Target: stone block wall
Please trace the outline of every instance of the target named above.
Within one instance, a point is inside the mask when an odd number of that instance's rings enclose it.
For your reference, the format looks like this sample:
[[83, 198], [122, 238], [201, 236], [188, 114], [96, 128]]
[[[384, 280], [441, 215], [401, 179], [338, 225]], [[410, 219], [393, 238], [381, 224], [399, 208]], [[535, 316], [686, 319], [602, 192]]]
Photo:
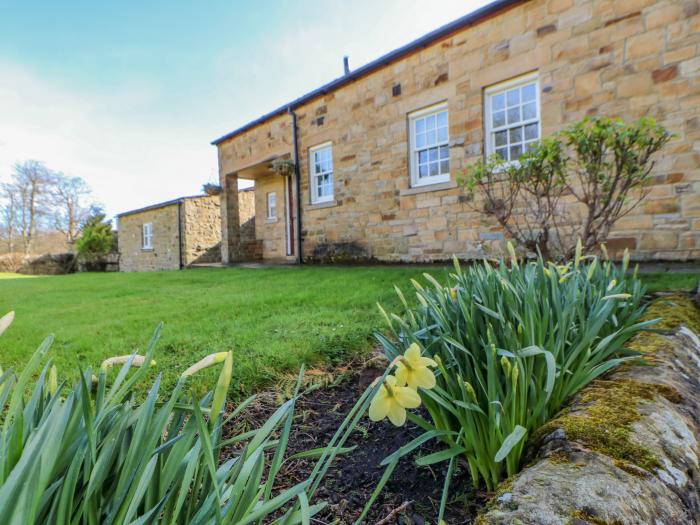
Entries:
[[[414, 262], [444, 260], [455, 254], [466, 259], [501, 253], [504, 237], [497, 224], [474, 210], [456, 183], [460, 171], [484, 155], [484, 89], [527, 73], [538, 73], [542, 137], [590, 115], [604, 115], [633, 120], [649, 114], [677, 135], [657, 158], [651, 192], [642, 204], [617, 224], [609, 244], [613, 251], [629, 247], [637, 259], [700, 259], [700, 0], [533, 0], [517, 4], [297, 108], [301, 175], [302, 239], [306, 259], [350, 247], [356, 258]], [[449, 110], [450, 182], [411, 189], [408, 159], [408, 113], [445, 101]], [[274, 155], [289, 154], [292, 148], [291, 117], [281, 114], [218, 145], [222, 177]], [[310, 205], [308, 148], [329, 141], [333, 143], [334, 201], [322, 207]], [[259, 239], [274, 252], [276, 229], [258, 230]]]
[[[177, 217], [178, 204], [176, 202], [169, 205], [119, 217], [118, 224], [119, 235], [120, 271], [126, 272], [139, 271], [151, 271], [179, 269], [179, 235]], [[148, 250], [142, 248], [142, 228], [145, 223], [153, 223], [153, 249]]]
[[220, 262], [221, 258], [221, 203], [219, 195], [207, 195], [199, 197], [188, 198], [183, 201], [181, 216], [183, 237], [182, 241], [183, 253], [183, 264], [187, 266], [192, 264]]

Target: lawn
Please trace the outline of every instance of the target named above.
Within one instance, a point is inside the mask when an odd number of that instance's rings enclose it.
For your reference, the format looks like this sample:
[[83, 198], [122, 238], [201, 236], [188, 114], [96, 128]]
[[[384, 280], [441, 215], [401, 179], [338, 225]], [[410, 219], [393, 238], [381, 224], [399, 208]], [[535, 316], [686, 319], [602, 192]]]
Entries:
[[[50, 353], [62, 376], [74, 377], [77, 364], [96, 367], [104, 358], [143, 350], [159, 322], [165, 323], [155, 358], [167, 384], [172, 383], [191, 363], [212, 352], [233, 350], [236, 356], [234, 382], [239, 393], [246, 394], [269, 384], [282, 373], [296, 372], [302, 362], [311, 366], [344, 360], [352, 353], [370, 347], [372, 331], [382, 327], [382, 320], [375, 305], [377, 301], [395, 307], [394, 283], [408, 289], [410, 278], [420, 276], [424, 268], [372, 268], [294, 267], [265, 269], [201, 269], [176, 272], [113, 274], [82, 274], [21, 279], [3, 279], [0, 283], [0, 312], [16, 310], [16, 321], [0, 340], [0, 366], [17, 368], [27, 361], [32, 352], [49, 333], [56, 338]], [[432, 267], [430, 271], [438, 277], [444, 269]], [[208, 384], [215, 378], [204, 376]]]
[[[0, 367], [21, 367], [47, 334], [55, 334], [55, 341], [50, 354], [63, 377], [75, 377], [77, 364], [96, 367], [105, 357], [143, 350], [156, 326], [161, 320], [165, 324], [156, 355], [159, 370], [163, 371], [166, 384], [171, 384], [185, 368], [208, 353], [233, 349], [236, 358], [234, 380], [236, 393], [244, 395], [270, 384], [281, 375], [296, 371], [302, 362], [312, 366], [343, 361], [353, 353], [368, 349], [372, 343], [372, 333], [384, 325], [375, 305], [378, 301], [391, 309], [397, 306], [393, 285], [408, 291], [410, 278], [418, 277], [427, 270], [415, 267], [294, 267], [257, 269], [204, 269], [173, 272], [117, 274], [91, 274], [13, 279], [13, 274], [0, 274], [0, 312], [16, 310], [16, 322], [0, 340]], [[651, 291], [695, 287], [700, 273], [659, 273], [642, 276]], [[437, 277], [444, 275], [445, 269], [431, 266], [428, 271]], [[214, 371], [200, 380], [200, 385], [214, 380]]]

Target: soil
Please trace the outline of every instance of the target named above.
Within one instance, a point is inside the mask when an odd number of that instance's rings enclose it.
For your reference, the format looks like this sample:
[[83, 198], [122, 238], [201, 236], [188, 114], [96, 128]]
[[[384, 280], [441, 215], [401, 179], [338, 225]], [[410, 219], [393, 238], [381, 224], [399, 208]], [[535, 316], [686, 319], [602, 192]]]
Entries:
[[[350, 524], [356, 521], [385, 469], [379, 464], [387, 456], [422, 433], [421, 429], [408, 422], [402, 427], [395, 427], [386, 420], [374, 423], [365, 416], [347, 442], [346, 447], [357, 446], [353, 451], [338, 457], [326, 475], [314, 499], [328, 502], [327, 507], [314, 517], [313, 522], [320, 524], [329, 523]], [[422, 468], [414, 464], [417, 457], [446, 447], [437, 442], [429, 442], [410, 455], [402, 458], [384, 489], [363, 522], [372, 523], [409, 525], [436, 524], [447, 465], [447, 461]], [[301, 397], [296, 404], [295, 419], [288, 449], [288, 455], [326, 445], [367, 386], [384, 371], [375, 367], [368, 367], [348, 377], [336, 385], [326, 386]], [[449, 501], [444, 518], [450, 525], [471, 523], [479, 510], [484, 506], [488, 495], [473, 491], [466, 464], [457, 463], [451, 485]], [[287, 462], [278, 475], [281, 488], [300, 482], [309, 475], [315, 464], [315, 460], [301, 459]], [[263, 420], [279, 404], [269, 397], [267, 402], [246, 411], [244, 417], [250, 425]]]

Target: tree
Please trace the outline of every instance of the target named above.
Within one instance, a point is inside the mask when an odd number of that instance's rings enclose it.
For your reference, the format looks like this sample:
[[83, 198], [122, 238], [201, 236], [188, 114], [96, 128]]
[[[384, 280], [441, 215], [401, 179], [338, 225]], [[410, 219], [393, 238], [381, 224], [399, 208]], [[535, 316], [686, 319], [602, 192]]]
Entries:
[[516, 163], [506, 163], [502, 158], [495, 156], [470, 166], [460, 179], [476, 209], [495, 219], [511, 238], [531, 253], [541, 252], [544, 258], [567, 258], [573, 255], [577, 241], [581, 240], [584, 250], [590, 251], [606, 240], [614, 224], [643, 200], [650, 191], [648, 184], [654, 163], [651, 157], [671, 139], [671, 134], [649, 117], [629, 124], [618, 119], [595, 117], [586, 119], [534, 145]]
[[73, 244], [77, 239], [80, 233], [80, 228], [90, 215], [93, 210], [88, 201], [91, 195], [91, 189], [81, 177], [69, 177], [60, 173], [56, 175], [52, 190], [53, 218], [55, 228], [64, 234], [68, 243]]
[[51, 186], [54, 180], [54, 175], [43, 163], [33, 160], [29, 160], [24, 162], [15, 164], [13, 178], [11, 186], [16, 197], [18, 229], [23, 242], [24, 252], [28, 254], [31, 250], [33, 241], [36, 234], [39, 219], [46, 215], [49, 207], [48, 199]]
[[89, 260], [94, 260], [109, 253], [112, 249], [115, 241], [110, 222], [105, 220], [105, 214], [100, 210], [93, 213], [85, 222], [82, 226], [81, 235], [76, 242], [76, 247], [78, 255], [83, 258]]
[[0, 184], [0, 198], [2, 201], [2, 206], [0, 209], [0, 219], [3, 225], [5, 237], [7, 244], [7, 249], [9, 253], [14, 253], [15, 247], [15, 239], [17, 224], [17, 202], [18, 196], [12, 184], [6, 183]]

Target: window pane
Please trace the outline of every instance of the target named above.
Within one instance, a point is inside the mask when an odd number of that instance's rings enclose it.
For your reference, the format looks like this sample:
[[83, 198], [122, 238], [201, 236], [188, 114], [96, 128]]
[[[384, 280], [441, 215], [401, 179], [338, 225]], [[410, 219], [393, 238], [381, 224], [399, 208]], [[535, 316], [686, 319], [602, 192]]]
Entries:
[[445, 159], [449, 158], [449, 147], [447, 146], [441, 146], [439, 149], [439, 155], [440, 159]]
[[441, 174], [445, 174], [449, 173], [449, 160], [442, 160], [440, 163], [440, 170]]
[[438, 128], [438, 132], [437, 141], [441, 143], [447, 141], [448, 137], [448, 131], [446, 127], [440, 127], [442, 128]]
[[535, 84], [529, 84], [522, 87], [521, 90], [521, 97], [523, 102], [530, 101], [534, 101], [536, 94]]
[[505, 125], [505, 112], [503, 111], [498, 111], [493, 113], [493, 119], [492, 117], [493, 127], [499, 127]]
[[436, 116], [434, 115], [430, 115], [426, 117], [426, 128], [428, 131], [433, 130], [436, 128]]
[[436, 148], [432, 148], [429, 150], [429, 160], [432, 162], [436, 161], [438, 157], [438, 149]]
[[525, 140], [530, 140], [539, 138], [538, 137], [538, 126], [535, 122], [535, 124], [530, 124], [525, 126], [524, 129], [524, 134]]
[[435, 130], [429, 130], [427, 133], [427, 145], [431, 146], [437, 143], [437, 139], [436, 132]]
[[437, 123], [438, 127], [447, 127], [447, 113], [448, 112], [444, 111], [437, 114]]
[[427, 164], [422, 164], [420, 165], [419, 166], [419, 178], [427, 177], [428, 175], [428, 168]]
[[516, 123], [520, 121], [520, 108], [521, 107], [517, 106], [516, 107], [508, 109], [507, 113], [508, 117], [508, 124], [511, 124]]
[[519, 158], [522, 154], [522, 148], [521, 144], [516, 146], [512, 146], [510, 149], [510, 156], [511, 160], [515, 160]]
[[524, 150], [527, 151], [531, 149], [535, 146], [536, 142], [537, 141], [529, 141], [531, 142], [526, 142], [524, 146]]
[[321, 167], [320, 163], [316, 162], [314, 167], [315, 173], [320, 173], [321, 171]]
[[505, 94], [501, 93], [502, 94], [494, 95], [492, 98], [492, 110], [494, 111], [503, 110], [505, 107]]
[[422, 164], [426, 163], [428, 159], [428, 155], [427, 150], [423, 150], [418, 153], [418, 161], [421, 165]]
[[416, 119], [415, 122], [415, 129], [417, 134], [419, 133], [423, 133], [425, 130], [425, 121], [422, 119]]
[[510, 107], [516, 105], [520, 103], [520, 91], [519, 89], [516, 89], [509, 91], [506, 93], [507, 101], [507, 105]]
[[522, 129], [521, 127], [517, 127], [510, 130], [509, 132], [510, 144], [515, 143], [522, 142]]
[[522, 107], [523, 111], [523, 120], [526, 120], [536, 118], [536, 104], [535, 102], [531, 102], [526, 104], [525, 103]]
[[430, 163], [430, 176], [435, 176], [439, 174], [438, 169], [439, 171], [439, 164], [436, 162], [432, 163]]
[[425, 134], [421, 133], [416, 135], [416, 148], [421, 148], [425, 147], [426, 144], [425, 139]]
[[505, 160], [508, 160], [507, 153], [507, 148], [498, 148], [497, 150], [496, 148], [495, 154]]
[[503, 146], [507, 144], [507, 133], [504, 129], [504, 131], [500, 131], [495, 133], [495, 145], [498, 146]]

